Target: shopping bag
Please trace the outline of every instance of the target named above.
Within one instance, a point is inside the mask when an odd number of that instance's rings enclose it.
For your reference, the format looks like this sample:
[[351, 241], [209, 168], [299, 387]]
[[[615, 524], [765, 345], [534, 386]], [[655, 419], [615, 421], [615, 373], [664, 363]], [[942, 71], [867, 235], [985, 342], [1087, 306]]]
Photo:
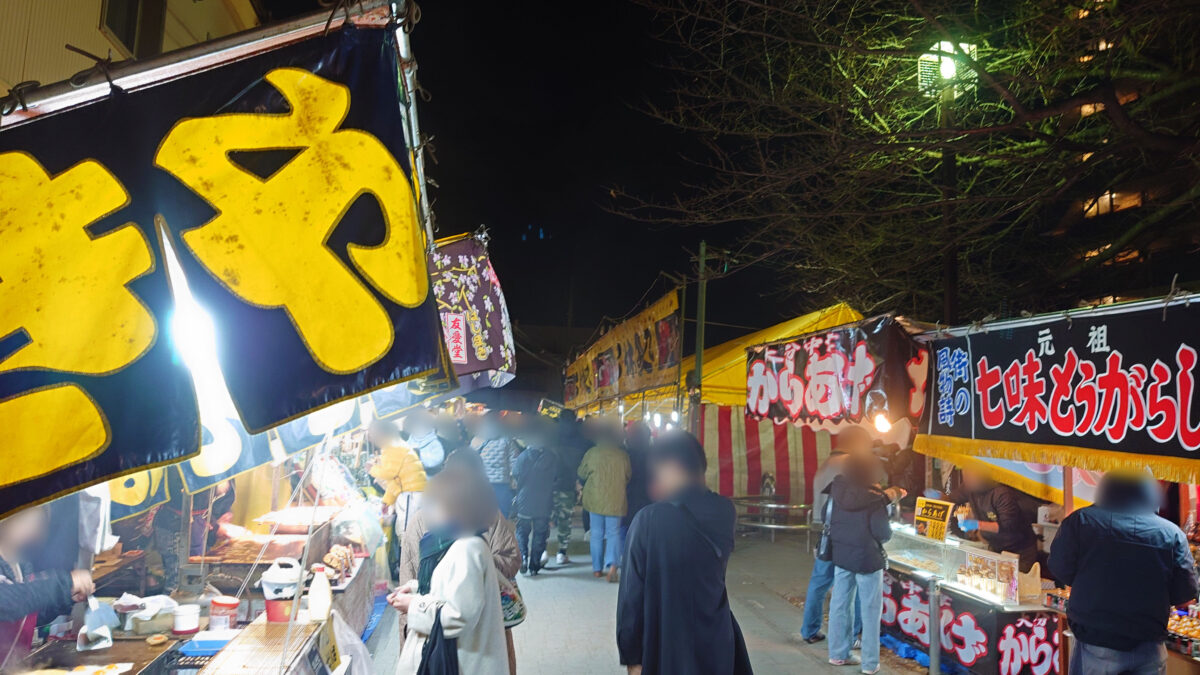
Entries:
[[512, 628], [524, 622], [527, 614], [527, 608], [520, 591], [515, 581], [500, 576], [499, 583], [503, 618], [505, 628]]

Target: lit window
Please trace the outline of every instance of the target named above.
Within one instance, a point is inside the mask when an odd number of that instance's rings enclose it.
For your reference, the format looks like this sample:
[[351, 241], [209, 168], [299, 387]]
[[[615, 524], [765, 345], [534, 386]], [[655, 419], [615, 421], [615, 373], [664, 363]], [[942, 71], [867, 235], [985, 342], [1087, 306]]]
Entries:
[[1114, 212], [1140, 207], [1143, 203], [1143, 195], [1139, 192], [1122, 192], [1106, 191], [1095, 199], [1083, 204], [1084, 218], [1092, 218]]

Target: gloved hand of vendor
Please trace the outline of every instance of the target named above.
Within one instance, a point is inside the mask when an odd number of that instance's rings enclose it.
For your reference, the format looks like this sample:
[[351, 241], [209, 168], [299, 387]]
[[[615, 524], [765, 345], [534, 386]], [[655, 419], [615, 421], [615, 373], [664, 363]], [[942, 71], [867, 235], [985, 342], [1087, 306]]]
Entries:
[[961, 516], [958, 517], [959, 528], [965, 533], [969, 533], [978, 530], [980, 524], [978, 520]]

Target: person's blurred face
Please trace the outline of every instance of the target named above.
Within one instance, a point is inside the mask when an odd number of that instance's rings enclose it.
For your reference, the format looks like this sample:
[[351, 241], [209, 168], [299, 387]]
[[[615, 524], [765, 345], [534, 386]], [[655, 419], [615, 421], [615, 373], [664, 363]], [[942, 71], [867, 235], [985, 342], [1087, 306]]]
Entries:
[[375, 446], [380, 448], [390, 446], [398, 435], [398, 431], [394, 423], [389, 420], [378, 420], [369, 426], [367, 436], [370, 443]]
[[837, 448], [852, 456], [865, 457], [874, 455], [873, 448], [873, 441], [868, 432], [860, 427], [854, 426], [841, 431], [837, 438]]
[[985, 473], [965, 468], [962, 471], [963, 485], [969, 492], [983, 492], [991, 488], [991, 482], [989, 478]]
[[652, 499], [659, 501], [670, 498], [692, 482], [692, 478], [685, 468], [677, 462], [668, 460], [654, 463], [649, 490]]
[[501, 436], [501, 425], [498, 416], [488, 414], [480, 419], [478, 426], [478, 432], [481, 437], [485, 439], [493, 439]]
[[424, 411], [419, 410], [411, 414], [406, 421], [405, 428], [411, 437], [421, 437], [426, 435], [434, 430], [434, 417], [430, 414]]
[[0, 541], [8, 551], [15, 553], [32, 545], [42, 540], [45, 534], [47, 523], [46, 513], [43, 506], [38, 506], [21, 511], [0, 522]]
[[626, 427], [625, 438], [626, 442], [630, 447], [641, 448], [645, 448], [649, 446], [652, 438], [651, 431], [648, 425], [640, 422], [635, 422]]

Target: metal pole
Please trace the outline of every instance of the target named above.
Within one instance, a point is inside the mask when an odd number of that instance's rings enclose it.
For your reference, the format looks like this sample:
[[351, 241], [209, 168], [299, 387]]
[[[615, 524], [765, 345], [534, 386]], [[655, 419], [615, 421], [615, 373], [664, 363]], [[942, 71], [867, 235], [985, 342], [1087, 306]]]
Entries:
[[[396, 39], [399, 56], [399, 68], [405, 92], [407, 127], [409, 138], [409, 148], [412, 153], [414, 179], [416, 183], [419, 209], [426, 234], [428, 247], [431, 251], [435, 247], [431, 213], [427, 191], [423, 145], [421, 138], [417, 105], [417, 83], [416, 79], [417, 63], [413, 55], [408, 32], [404, 26], [398, 26], [396, 30]], [[407, 5], [408, 0], [401, 4], [401, 8]]]
[[[944, 147], [942, 153], [940, 177], [942, 184], [942, 224], [947, 243], [947, 247], [943, 254], [943, 322], [950, 326], [958, 322], [959, 309], [958, 294], [958, 246], [953, 237], [953, 211], [951, 200], [956, 192], [956, 154], [951, 150]], [[948, 129], [953, 125], [952, 114], [952, 106], [955, 95], [955, 85], [951, 84], [943, 88], [939, 102], [939, 127]]]
[[696, 393], [691, 410], [691, 424], [693, 433], [699, 434], [700, 415], [703, 393], [703, 375], [706, 315], [706, 262], [707, 252], [706, 241], [701, 240], [699, 247], [698, 259], [699, 263], [698, 280], [697, 317], [695, 360], [695, 369]]
[[930, 620], [929, 673], [933, 675], [940, 675], [941, 635], [942, 634], [940, 604], [940, 582], [936, 579], [930, 579], [928, 597], [929, 616]]
[[[94, 72], [77, 86], [66, 80], [29, 91], [24, 96], [26, 108], [19, 107], [11, 114], [0, 119], [0, 129], [26, 122], [42, 115], [68, 110], [110, 96], [113, 86], [128, 92], [167, 82], [245, 58], [322, 33], [330, 19], [330, 10], [321, 10], [291, 20], [238, 33], [215, 40], [187, 47], [147, 60], [125, 60], [108, 68], [114, 84], [110, 86], [102, 72]], [[350, 16], [355, 25], [386, 26], [391, 15], [390, 0], [363, 0], [355, 4]], [[345, 14], [339, 10], [329, 24], [330, 31], [345, 24]]]
[[[686, 321], [686, 280], [677, 281], [679, 285], [679, 338], [675, 356], [677, 360], [676, 389], [674, 405], [683, 414], [684, 404], [688, 402], [685, 396], [686, 392], [686, 385], [681, 393], [679, 383], [683, 373], [683, 360], [682, 356]], [[688, 407], [689, 423], [691, 418], [691, 406]]]

